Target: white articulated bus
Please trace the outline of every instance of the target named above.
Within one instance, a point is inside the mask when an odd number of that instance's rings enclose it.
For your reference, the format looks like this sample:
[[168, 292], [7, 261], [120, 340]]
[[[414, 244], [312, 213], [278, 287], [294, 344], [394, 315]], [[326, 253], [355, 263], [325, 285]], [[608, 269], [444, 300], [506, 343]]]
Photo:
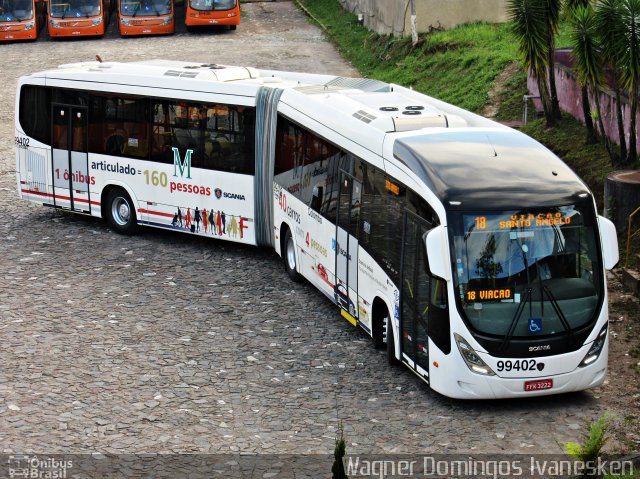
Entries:
[[603, 383], [608, 355], [606, 270], [618, 263], [617, 235], [611, 222], [597, 215], [594, 199], [587, 187], [561, 160], [529, 137], [474, 114], [400, 86], [371, 80], [158, 60], [132, 63], [79, 63], [22, 77], [17, 87], [16, 142], [17, 185], [21, 199], [104, 218], [116, 232], [131, 234], [139, 224], [274, 248], [282, 257], [287, 274], [294, 280], [306, 278], [339, 306], [342, 316], [371, 336], [376, 347], [387, 348], [390, 363], [403, 363], [438, 392], [455, 398], [494, 398], [541, 395], [581, 390]]

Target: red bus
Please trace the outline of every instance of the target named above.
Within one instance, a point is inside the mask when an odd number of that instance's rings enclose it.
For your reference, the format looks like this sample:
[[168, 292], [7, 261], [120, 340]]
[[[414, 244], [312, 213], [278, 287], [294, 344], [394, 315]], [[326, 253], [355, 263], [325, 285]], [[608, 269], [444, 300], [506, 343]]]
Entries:
[[240, 5], [239, 0], [185, 0], [186, 6], [186, 13], [185, 22], [187, 27], [200, 26], [209, 26], [216, 25], [229, 26], [230, 30], [235, 30], [240, 23]]
[[0, 41], [27, 40], [36, 40], [39, 32], [44, 23], [44, 6], [41, 0], [0, 0]]
[[118, 26], [121, 36], [137, 35], [174, 34], [174, 9], [173, 0], [118, 0]]
[[111, 8], [110, 0], [48, 0], [48, 32], [50, 37], [100, 36], [104, 35], [109, 19], [109, 15]]

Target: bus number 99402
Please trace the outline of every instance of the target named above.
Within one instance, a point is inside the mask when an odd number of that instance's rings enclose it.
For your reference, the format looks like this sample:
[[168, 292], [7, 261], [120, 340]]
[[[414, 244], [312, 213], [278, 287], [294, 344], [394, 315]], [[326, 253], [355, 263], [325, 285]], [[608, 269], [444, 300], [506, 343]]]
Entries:
[[15, 143], [18, 148], [24, 148], [24, 149], [28, 148], [29, 144], [29, 138], [27, 137], [17, 137], [16, 135], [15, 139]]
[[513, 361], [509, 360], [505, 361], [497, 361], [497, 369], [499, 372], [506, 371], [527, 371], [536, 369], [536, 361], [532, 359], [528, 360], [517, 360]]

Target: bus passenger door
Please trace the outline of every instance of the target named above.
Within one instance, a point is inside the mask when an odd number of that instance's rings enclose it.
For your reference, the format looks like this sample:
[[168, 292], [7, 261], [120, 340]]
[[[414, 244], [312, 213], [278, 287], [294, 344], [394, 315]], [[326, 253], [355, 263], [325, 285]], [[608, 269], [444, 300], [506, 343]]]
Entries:
[[418, 373], [427, 378], [429, 369], [428, 338], [428, 320], [431, 279], [428, 268], [425, 246], [424, 235], [431, 228], [427, 222], [409, 211], [405, 211], [404, 229], [402, 250], [401, 287], [401, 313], [400, 317], [401, 331], [402, 358], [415, 368]]
[[88, 167], [87, 128], [87, 107], [81, 107], [53, 104], [52, 118], [53, 122], [52, 129], [53, 194], [54, 205], [75, 211], [87, 213], [91, 213], [90, 204], [89, 189], [90, 181]]
[[358, 245], [357, 232], [362, 194], [362, 183], [342, 170], [336, 224], [336, 242], [335, 246], [336, 258], [336, 279], [334, 287], [334, 296], [339, 306], [349, 314], [348, 320], [354, 324], [357, 320], [358, 314], [358, 302], [357, 293], [358, 289], [357, 278], [357, 261]]

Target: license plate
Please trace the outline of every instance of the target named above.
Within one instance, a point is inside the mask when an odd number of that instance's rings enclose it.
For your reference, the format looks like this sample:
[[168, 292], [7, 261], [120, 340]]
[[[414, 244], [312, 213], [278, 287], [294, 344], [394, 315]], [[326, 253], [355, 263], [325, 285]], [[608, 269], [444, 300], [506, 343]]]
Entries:
[[545, 380], [527, 381], [524, 384], [524, 391], [537, 391], [551, 389], [553, 386], [553, 379], [543, 379]]

